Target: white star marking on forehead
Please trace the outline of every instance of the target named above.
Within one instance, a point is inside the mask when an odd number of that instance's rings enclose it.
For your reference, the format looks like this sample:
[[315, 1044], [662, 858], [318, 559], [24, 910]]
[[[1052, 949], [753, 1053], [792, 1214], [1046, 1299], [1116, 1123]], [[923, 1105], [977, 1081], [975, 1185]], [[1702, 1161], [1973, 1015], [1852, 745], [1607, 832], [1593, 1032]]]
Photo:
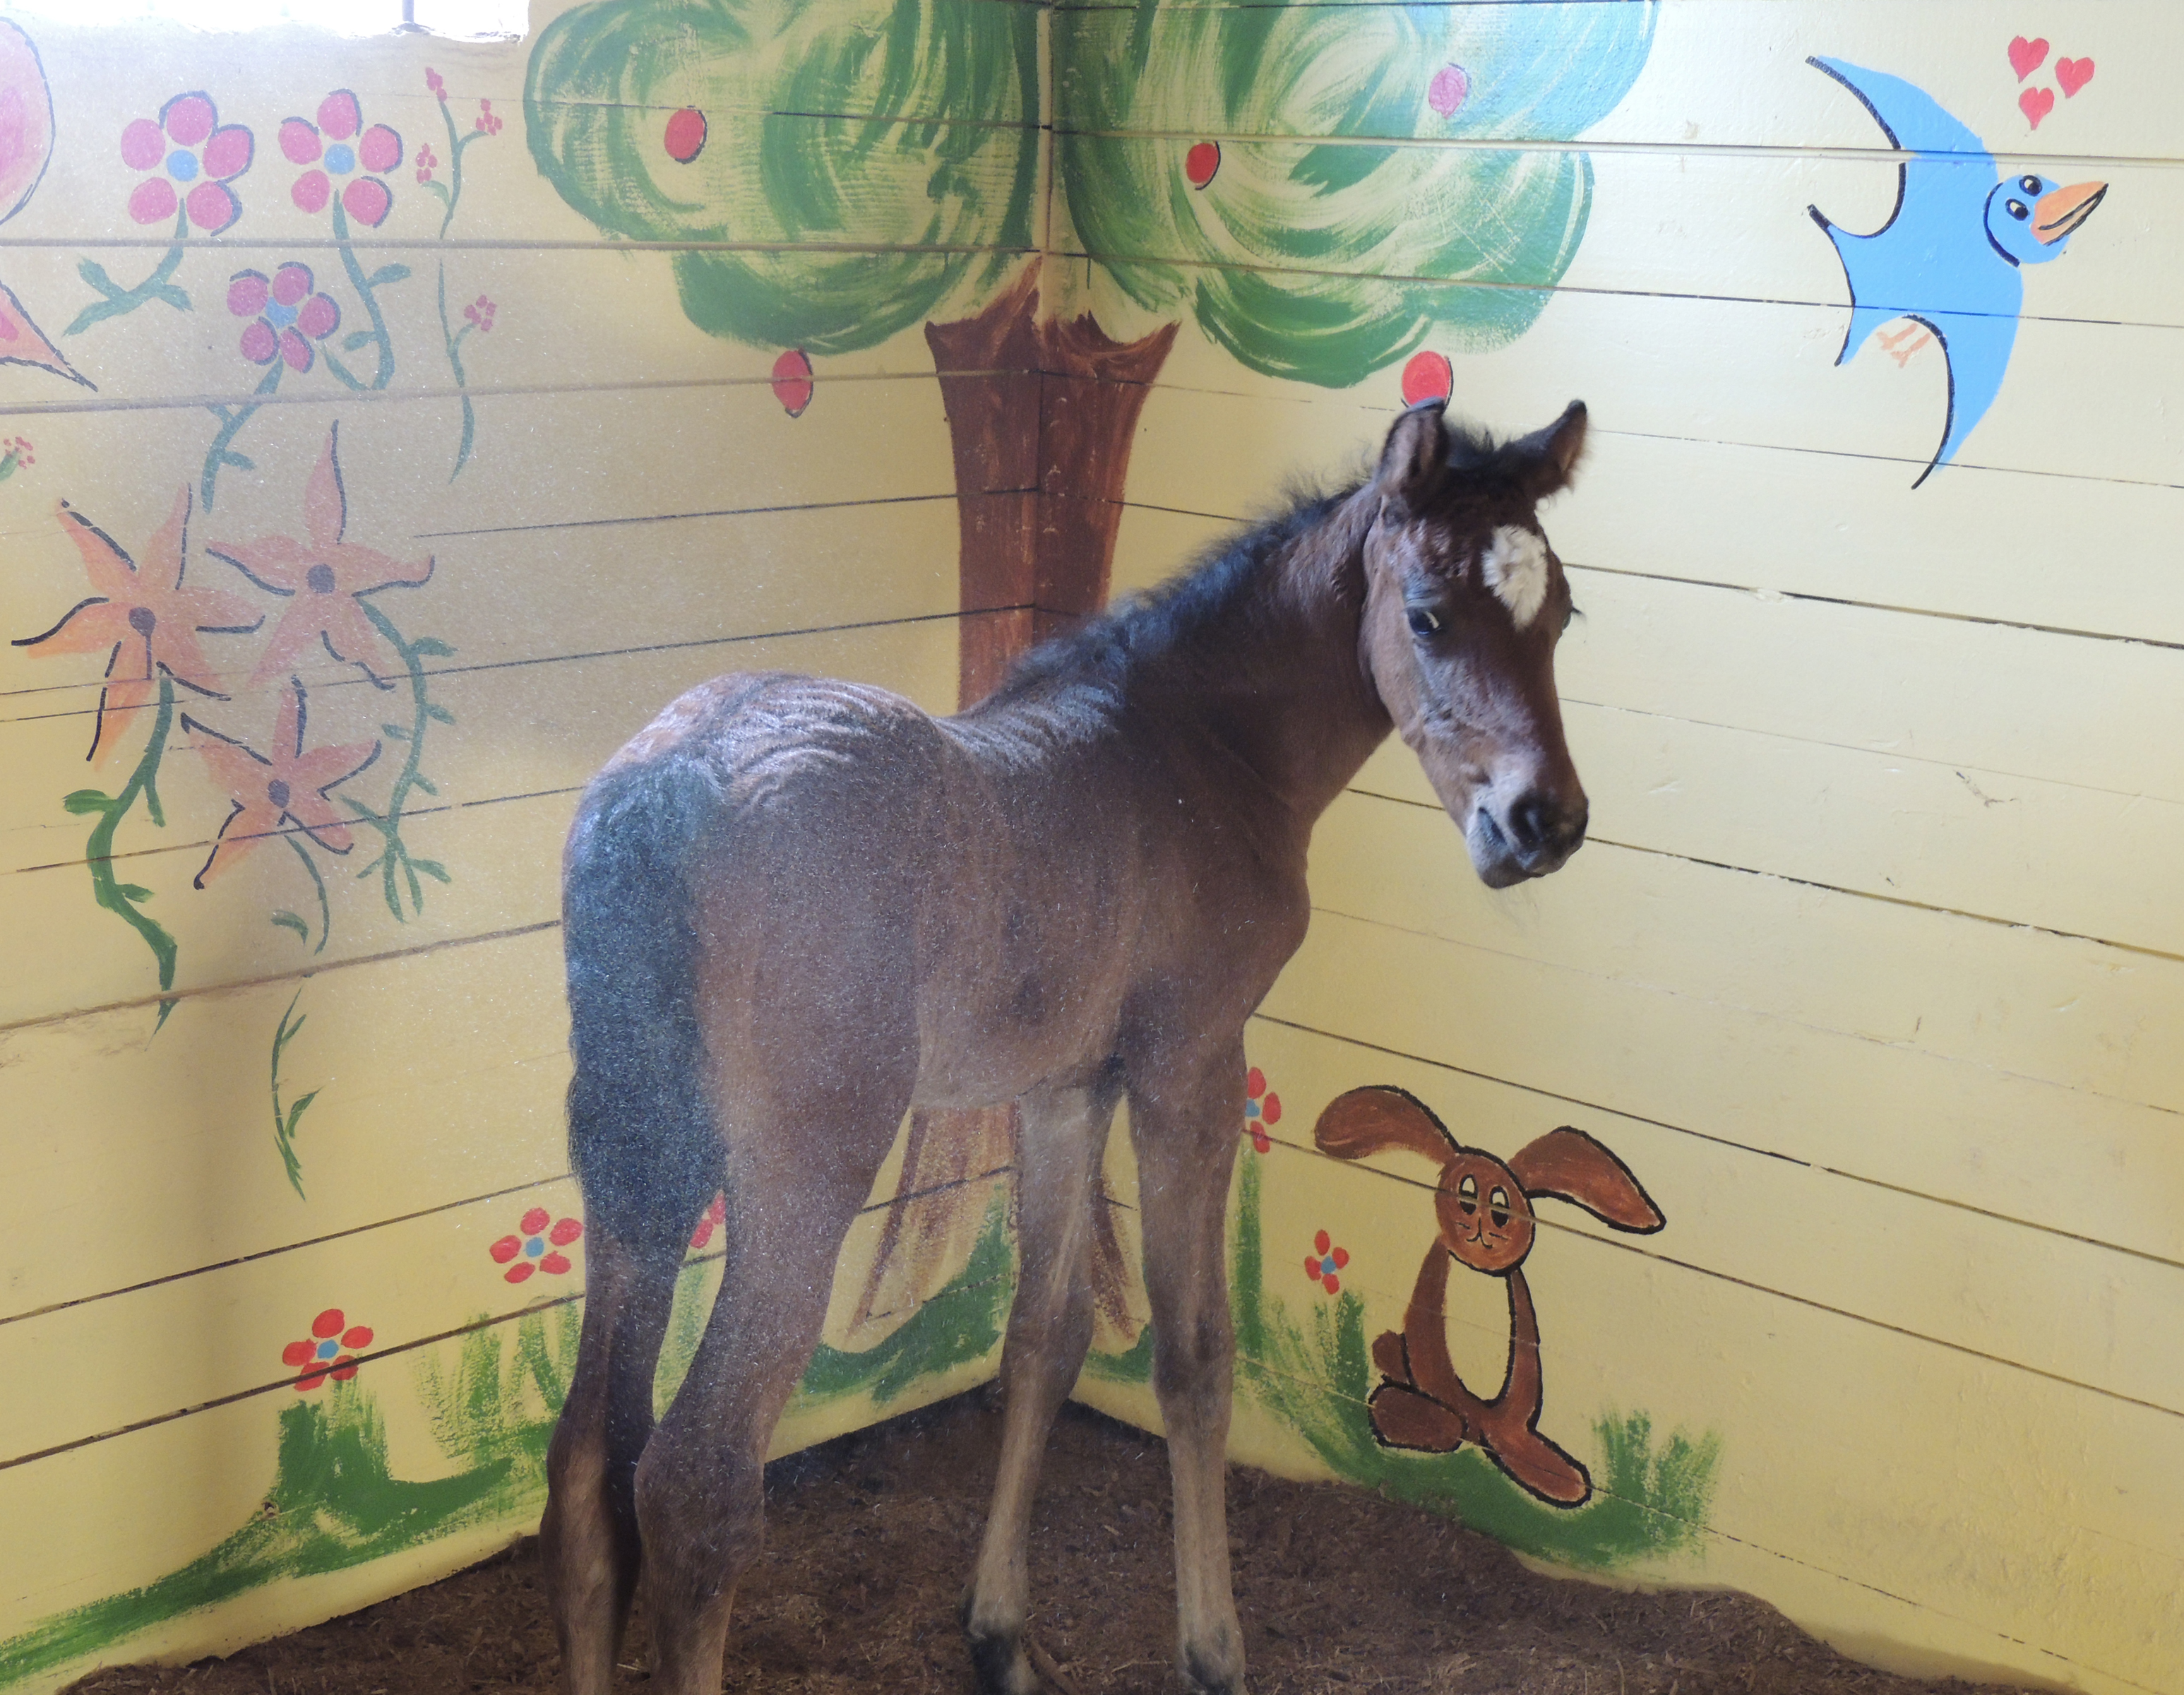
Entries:
[[1508, 609], [1518, 630], [1526, 628], [1544, 604], [1548, 587], [1548, 556], [1544, 538], [1533, 531], [1513, 526], [1497, 527], [1481, 561], [1485, 583]]

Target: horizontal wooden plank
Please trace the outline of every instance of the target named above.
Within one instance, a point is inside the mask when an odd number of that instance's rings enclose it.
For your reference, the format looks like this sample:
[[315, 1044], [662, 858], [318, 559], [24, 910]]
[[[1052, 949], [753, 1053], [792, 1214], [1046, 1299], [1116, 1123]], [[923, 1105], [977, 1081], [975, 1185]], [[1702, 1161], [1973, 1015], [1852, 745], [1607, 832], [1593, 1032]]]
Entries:
[[[2099, 482], [2179, 482], [2180, 438], [2159, 405], [2184, 352], [2184, 340], [2166, 329], [2036, 320], [2021, 324], [1999, 397], [1950, 465], [1914, 488], [1941, 442], [1949, 400], [1944, 362], [1914, 356], [1902, 368], [1875, 345], [1837, 367], [1848, 307], [1560, 293], [1516, 343], [1480, 354], [1428, 334], [1425, 345], [1451, 358], [1457, 412], [1508, 432], [1538, 427], [1574, 397], [1585, 399], [1599, 431], [1849, 455], [1866, 462], [1859, 496], [1877, 511], [1907, 508], [1947, 480], [1997, 469]], [[1379, 441], [1400, 400], [1396, 370], [1357, 372], [1358, 385], [1331, 396], [1256, 376], [1197, 333], [1180, 334], [1142, 418], [1130, 498], [1147, 504], [1203, 510], [1206, 482], [1186, 470], [1227, 455], [1259, 472], [1297, 465], [1323, 473]], [[1146, 324], [1096, 277], [1085, 298], [1118, 336]], [[1246, 397], [1246, 410], [1185, 398], [1195, 392]]]
[[[1585, 144], [1878, 150], [1887, 144], [1873, 121], [1847, 92], [1805, 64], [1807, 55], [1823, 53], [1912, 79], [2004, 157], [2170, 157], [2158, 81], [2139, 56], [2184, 44], [2184, 28], [2164, 13], [2076, 6], [2054, 27], [2058, 53], [2095, 58], [2100, 80], [2093, 98], [2062, 101], [2036, 136], [2016, 103], [2020, 88], [1991, 11], [1974, 0], [1936, 0], [1910, 11], [1881, 0], [1810, 0], [1756, 8], [1737, 0], [1664, 0], [1642, 71], [1628, 95], [1581, 132]], [[1496, 99], [1492, 73], [1518, 44], [1587, 34], [1580, 6], [1556, 8], [1565, 18], [1542, 21], [1518, 0], [1429, 8], [1423, 18], [1375, 0], [1335, 0], [1341, 9], [1323, 21], [1306, 8], [1277, 25], [1260, 85], [1230, 96], [1213, 70], [1156, 86], [1122, 115], [1094, 98], [1091, 86], [1143, 22], [1135, 5], [1072, 2], [1056, 9], [1056, 110], [1067, 123], [1222, 134], [1424, 134], [1515, 140], [1540, 136], [1552, 100], [1513, 114], [1508, 98]], [[1246, 0], [1170, 0], [1152, 11], [1155, 45], [1168, 44], [1167, 62], [1253, 64], [1249, 49], [1270, 32]], [[1427, 81], [1442, 61], [1477, 68], [1462, 104], [1445, 117], [1431, 107], [1412, 116], [1392, 98], [1415, 79], [1417, 103], [1426, 107]], [[1326, 76], [1326, 59], [1355, 53], [1351, 78], [1361, 83], [1389, 59], [1424, 61], [1424, 76], [1399, 63], [1384, 101], [1341, 100], [1352, 86]], [[2030, 81], [2053, 86], [2051, 67]]]
[[[2169, 539], [2184, 522], [2184, 487], [2075, 482], [2065, 494], [2052, 479], [2004, 471], [1934, 478], [1907, 499], [1876, 499], [1870, 465], [1858, 457], [1634, 435], [1613, 428], [1598, 409], [1575, 490], [1551, 504], [1542, 516], [1558, 554], [1573, 569], [1710, 584], [2142, 642], [2184, 644], [2184, 583], [2167, 567]], [[1162, 476], [1157, 447], [1141, 454], [1130, 492], [1150, 516], [1125, 518], [1125, 543], [1134, 524], [1165, 522], [1159, 538], [1118, 551], [1117, 584], [1150, 585], [1223, 529], [1268, 510], [1284, 471], [1339, 477], [1384, 432], [1396, 398], [1390, 381], [1377, 396], [1388, 409], [1278, 406], [1262, 398], [1214, 399], [1156, 387], [1146, 404], [1146, 428], [1197, 429], [1223, 449], [1201, 454], [1190, 480]], [[2036, 536], [2064, 525], [2073, 552], [2102, 562], [2098, 571], [2060, 571], [2048, 547], [2025, 545], [2028, 516]], [[1487, 419], [1503, 429], [1534, 421], [1529, 413]], [[1694, 520], [1693, 489], [1706, 490], [1703, 521]], [[1913, 677], [1873, 679], [1899, 690]], [[1591, 595], [1579, 603], [1596, 624]], [[1600, 637], [1581, 623], [1573, 638]]]
[[[375, 399], [324, 397], [265, 410], [231, 444], [254, 458], [254, 470], [221, 471], [211, 508], [203, 501], [203, 471], [217, 422], [203, 410], [131, 411], [34, 420], [7, 414], [6, 427], [33, 438], [37, 462], [11, 477], [0, 537], [52, 571], [9, 581], [9, 630], [25, 636], [47, 628], [74, 600], [47, 605], [82, 581], [82, 566], [53, 520], [53, 501], [67, 498], [134, 556], [167, 518], [179, 490], [192, 492], [192, 542], [299, 533], [307, 482], [335, 426], [349, 507], [346, 535], [398, 558], [460, 554], [454, 542], [491, 532], [532, 532], [532, 567], [581, 561], [599, 529], [688, 516], [936, 498], [955, 491], [939, 384], [928, 374], [903, 382], [845, 382], [800, 419], [788, 416], [762, 382], [476, 397], [472, 460], [450, 481], [463, 426], [460, 396]], [[107, 455], [126, 455], [133, 471], [125, 482], [114, 477]], [[901, 450], [872, 453], [874, 425]], [[9, 685], [27, 655], [7, 650]], [[537, 534], [560, 527], [582, 534]]]
[[[549, 539], [526, 530], [410, 544], [408, 560], [432, 557], [433, 582], [373, 602], [412, 641], [429, 636], [450, 650], [420, 659], [432, 685], [466, 674], [488, 689], [497, 670], [644, 650], [732, 645], [795, 633], [860, 629], [950, 617], [959, 611], [956, 501], [947, 496], [893, 503], [882, 514], [863, 505], [613, 525]], [[292, 678], [332, 713], [353, 695], [363, 700], [359, 725], [414, 716], [408, 689], [371, 690], [358, 671], [314, 643], [272, 677], [253, 679], [292, 602], [259, 588], [242, 572], [209, 555], [193, 563], [188, 581], [231, 595], [264, 621], [249, 633], [209, 636], [198, 645], [209, 664], [202, 678], [231, 700], [178, 689], [193, 717], [248, 736], [269, 717]], [[103, 655], [12, 651], [0, 676], [20, 687], [0, 695], [0, 746], [24, 773], [81, 766], [98, 722]], [[20, 627], [40, 619], [49, 628], [88, 585], [68, 537], [56, 521], [38, 539], [68, 550], [15, 575], [7, 607]], [[0, 865], [44, 862], [33, 838], [56, 827], [45, 796], [20, 792], [0, 804]], [[876, 573], [875, 517], [883, 518], [893, 572]], [[214, 533], [213, 544], [243, 554], [261, 538]], [[379, 654], [376, 673], [400, 672], [390, 649]]]
[[[2176, 1218], [2173, 1116], [1808, 1025], [1323, 912], [1262, 1009], [1269, 1018], [1719, 1140], [2176, 1263], [2184, 1257]], [[2159, 1369], [2118, 1341], [2100, 1352], [2098, 1385], [2174, 1406], [2184, 1402], [2145, 1374]]]
[[[1223, 139], [1217, 176], [1188, 200], [1189, 220], [1152, 220], [1111, 235], [1107, 223], [1080, 225], [1068, 246], [1107, 263], [1217, 261], [1296, 279], [1328, 273], [1365, 278], [1472, 280], [1511, 287], [1836, 306], [1848, 299], [1841, 262], [1807, 210], [1816, 206], [1842, 230], [1869, 233], [1889, 223], [1899, 194], [1899, 166], [1895, 158], [1691, 149], [1594, 152], [1584, 240], [1573, 256], [1560, 248], [1560, 222], [1547, 219], [1535, 241], [1476, 238], [1474, 211], [1489, 206], [1511, 222], [1522, 190], [1553, 181], [1577, 193], [1585, 164], [1568, 149], [1502, 148], [1473, 141], [1421, 140], [1330, 147], [1319, 140], [1268, 141]], [[2174, 296], [2157, 285], [2184, 211], [2184, 186], [2167, 163], [2099, 166], [2109, 189], [2097, 217], [2071, 238], [2071, 263], [2028, 273], [2024, 317], [2176, 326], [2184, 321]], [[1188, 125], [1162, 125], [1159, 135], [1065, 134], [1058, 154], [1061, 181], [1184, 182], [1188, 152], [1203, 138]], [[1932, 304], [1916, 294], [1892, 303], [1906, 309]]]
[[[1612, 979], [2148, 1107], [2184, 1112], [2184, 962], [2120, 951], [2075, 938], [2031, 933], [1898, 903], [1861, 898], [1599, 841], [1552, 879], [1498, 894], [1476, 881], [1457, 832], [1442, 811], [1353, 793], [1340, 800], [1314, 833], [1311, 867], [1315, 907]], [[2163, 1139], [2173, 1146], [2184, 1134], [2182, 1123]]]
[[[554, 1275], [550, 1259], [504, 1261], [490, 1251], [498, 1241], [524, 1234], [521, 1220], [540, 1207], [555, 1222], [582, 1214], [575, 1181], [566, 1178], [515, 1195], [493, 1197], [180, 1278], [0, 1324], [0, 1361], [14, 1380], [46, 1383], [49, 1393], [14, 1397], [0, 1413], [0, 1469], [239, 1395], [280, 1388], [298, 1373], [284, 1362], [284, 1348], [315, 1337], [315, 1318], [338, 1307], [348, 1326], [332, 1338], [376, 1379], [387, 1369], [378, 1357], [582, 1290], [583, 1239], [554, 1244], [566, 1268]], [[858, 1284], [869, 1268], [892, 1210], [913, 1235], [927, 1216], [966, 1209], [975, 1223], [1005, 1190], [1004, 1176], [977, 1180], [967, 1201], [955, 1192], [904, 1196], [861, 1213], [842, 1253], [843, 1279]], [[857, 1340], [869, 1348], [910, 1316], [904, 1311], [876, 1313]], [[126, 1374], [102, 1371], [99, 1362], [127, 1354], [137, 1367]], [[533, 1262], [546, 1268], [511, 1287], [505, 1273]], [[343, 1341], [360, 1326], [370, 1332], [362, 1341]], [[837, 1327], [829, 1343], [849, 1340]]]
[[[393, 897], [404, 908], [398, 920], [379, 873], [359, 884], [342, 859], [327, 856], [329, 900], [340, 899], [326, 954], [305, 956], [301, 939], [270, 923], [270, 914], [285, 908], [323, 926], [311, 880], [292, 853], [269, 841], [202, 891], [190, 885], [204, 861], [169, 837], [208, 844], [230, 811], [201, 761], [176, 756], [161, 772], [170, 827], [159, 831], [133, 810], [114, 839], [180, 946], [175, 989], [184, 993], [290, 974], [317, 960], [377, 953], [519, 927], [553, 917], [558, 903], [556, 865], [573, 793], [622, 743], [682, 690], [731, 669], [783, 668], [870, 680], [944, 710], [954, 700], [956, 666], [954, 623], [945, 620], [864, 631], [773, 638], [455, 674], [432, 690], [455, 722], [436, 730], [423, 767], [439, 788], [440, 811], [408, 821], [411, 856], [444, 860], [448, 883], [431, 882], [421, 913], [398, 875]], [[125, 924], [98, 910], [84, 866], [58, 863], [0, 879], [13, 933], [25, 949], [52, 951], [55, 968], [18, 980], [13, 999], [0, 990], [0, 1027], [158, 995], [151, 955]], [[385, 696], [356, 689], [326, 715], [324, 735], [371, 738]], [[520, 810], [463, 804], [551, 791], [563, 798]], [[367, 860], [382, 838], [363, 825]], [[457, 848], [465, 836], [477, 843], [477, 861]], [[372, 786], [369, 805], [384, 806], [387, 789]], [[364, 722], [345, 726], [336, 713], [356, 713]], [[55, 775], [54, 804], [70, 779]]]

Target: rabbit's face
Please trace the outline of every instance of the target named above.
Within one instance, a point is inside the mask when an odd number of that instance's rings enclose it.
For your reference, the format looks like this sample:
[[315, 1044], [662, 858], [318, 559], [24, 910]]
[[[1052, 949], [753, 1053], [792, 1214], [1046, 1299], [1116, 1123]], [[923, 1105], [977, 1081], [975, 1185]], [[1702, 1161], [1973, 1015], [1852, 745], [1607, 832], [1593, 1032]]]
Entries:
[[1474, 1150], [1458, 1151], [1445, 1166], [1435, 1202], [1443, 1243], [1454, 1256], [1469, 1268], [1491, 1274], [1503, 1274], [1517, 1267], [1529, 1253], [1535, 1237], [1535, 1217], [1524, 1191], [1507, 1166], [1492, 1156]]

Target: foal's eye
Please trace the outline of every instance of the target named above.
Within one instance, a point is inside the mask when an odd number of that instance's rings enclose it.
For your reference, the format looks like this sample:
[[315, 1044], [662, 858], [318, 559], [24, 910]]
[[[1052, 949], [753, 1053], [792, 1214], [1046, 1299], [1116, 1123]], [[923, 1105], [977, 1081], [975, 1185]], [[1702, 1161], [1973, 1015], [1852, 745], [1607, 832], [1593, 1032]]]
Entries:
[[1492, 1221], [1497, 1228], [1505, 1228], [1510, 1221], [1509, 1196], [1505, 1190], [1497, 1185], [1491, 1192], [1489, 1197], [1490, 1212]]
[[1467, 1214], [1475, 1213], [1477, 1207], [1478, 1185], [1474, 1177], [1466, 1174], [1460, 1181], [1458, 1187], [1459, 1207]]
[[1444, 627], [1443, 621], [1437, 613], [1428, 608], [1414, 606], [1409, 609], [1407, 614], [1408, 627], [1415, 637], [1424, 638], [1438, 634]]

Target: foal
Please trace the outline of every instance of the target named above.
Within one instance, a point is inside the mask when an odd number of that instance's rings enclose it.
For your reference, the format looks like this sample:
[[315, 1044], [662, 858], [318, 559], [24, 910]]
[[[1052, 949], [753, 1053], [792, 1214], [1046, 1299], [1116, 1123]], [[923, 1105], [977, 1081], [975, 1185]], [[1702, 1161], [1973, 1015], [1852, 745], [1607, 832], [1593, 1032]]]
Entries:
[[[1507, 445], [1446, 429], [1438, 404], [1400, 416], [1369, 480], [1244, 535], [1200, 570], [1033, 653], [994, 697], [947, 721], [874, 688], [777, 674], [726, 676], [676, 700], [588, 786], [566, 847], [564, 904], [574, 1057], [570, 1146], [585, 1198], [589, 1281], [578, 1366], [550, 1451], [543, 1553], [571, 1695], [607, 1691], [622, 1621], [641, 1575], [660, 1695], [717, 1692], [734, 1586], [760, 1547], [762, 1463], [774, 1425], [821, 1333], [838, 1251], [908, 1110], [1017, 1104], [1021, 1272], [1004, 1351], [1005, 1429], [994, 1500], [963, 1611], [982, 1690], [1028, 1695], [1039, 1687], [1025, 1649], [1028, 1532], [1039, 1452], [1094, 1329], [1087, 1265], [1094, 1185], [1114, 1107], [1128, 1099], [1156, 1348], [1152, 1376], [1172, 1452], [1181, 1670], [1198, 1690], [1240, 1691], [1245, 1662], [1230, 1580], [1223, 1482], [1234, 1348], [1223, 1258], [1223, 1219], [1242, 1107], [1245, 1023], [1306, 934], [1310, 829], [1392, 725], [1418, 754], [1485, 882], [1496, 888], [1557, 870], [1583, 840], [1587, 804], [1564, 742], [1552, 669], [1570, 595], [1534, 507], [1568, 483], [1586, 431], [1583, 406]], [[727, 1194], [725, 1278], [686, 1381], [655, 1430], [653, 1377], [685, 1243], [716, 1190]]]

